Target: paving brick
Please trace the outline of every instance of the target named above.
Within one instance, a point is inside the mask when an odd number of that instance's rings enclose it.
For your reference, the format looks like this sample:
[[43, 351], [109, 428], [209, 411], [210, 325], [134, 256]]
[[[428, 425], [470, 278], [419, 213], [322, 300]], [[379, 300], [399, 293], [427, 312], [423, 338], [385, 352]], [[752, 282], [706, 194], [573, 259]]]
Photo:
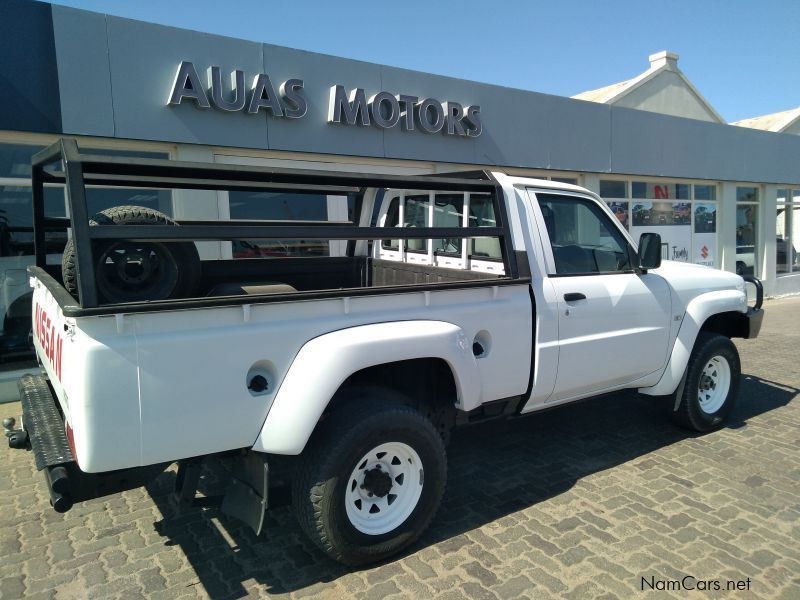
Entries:
[[14, 577], [7, 577], [0, 580], [0, 597], [5, 598], [22, 598], [24, 595], [26, 590], [23, 576], [16, 576]]

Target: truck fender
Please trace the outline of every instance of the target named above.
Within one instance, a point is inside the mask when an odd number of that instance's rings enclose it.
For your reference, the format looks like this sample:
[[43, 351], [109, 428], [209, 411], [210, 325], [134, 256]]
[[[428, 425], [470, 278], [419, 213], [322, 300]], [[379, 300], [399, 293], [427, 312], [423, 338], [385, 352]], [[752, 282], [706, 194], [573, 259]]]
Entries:
[[656, 396], [672, 394], [677, 388], [682, 379], [697, 337], [705, 321], [713, 315], [725, 312], [747, 312], [746, 297], [743, 291], [736, 290], [720, 290], [702, 294], [691, 300], [688, 305], [681, 323], [667, 366], [658, 383], [651, 387], [639, 388], [639, 393]]
[[458, 407], [467, 411], [481, 404], [482, 386], [471, 340], [460, 327], [447, 322], [415, 320], [364, 325], [331, 332], [308, 341], [299, 351], [282, 382], [253, 447], [255, 451], [279, 454], [294, 455], [301, 453], [331, 398], [350, 375], [365, 368], [398, 361], [423, 358], [441, 358], [451, 367], [455, 381]]

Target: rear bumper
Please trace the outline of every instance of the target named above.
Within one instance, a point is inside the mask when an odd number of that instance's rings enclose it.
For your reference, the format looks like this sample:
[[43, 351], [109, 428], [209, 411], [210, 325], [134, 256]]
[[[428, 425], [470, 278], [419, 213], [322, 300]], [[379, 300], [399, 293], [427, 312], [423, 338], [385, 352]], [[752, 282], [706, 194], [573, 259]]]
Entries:
[[18, 385], [23, 414], [22, 420], [34, 458], [37, 469], [44, 472], [53, 508], [58, 512], [67, 512], [75, 503], [143, 486], [165, 469], [168, 463], [101, 473], [85, 473], [79, 467], [69, 443], [63, 418], [47, 379], [42, 376], [26, 375], [19, 380]]

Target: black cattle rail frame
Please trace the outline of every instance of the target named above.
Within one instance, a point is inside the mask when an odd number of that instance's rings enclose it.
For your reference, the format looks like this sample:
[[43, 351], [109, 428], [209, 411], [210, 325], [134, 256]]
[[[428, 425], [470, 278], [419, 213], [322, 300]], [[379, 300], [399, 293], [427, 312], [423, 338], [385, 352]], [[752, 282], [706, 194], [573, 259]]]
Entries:
[[[495, 237], [499, 239], [506, 276], [490, 280], [418, 284], [367, 289], [328, 290], [243, 298], [202, 298], [125, 303], [125, 313], [172, 308], [185, 308], [285, 300], [288, 296], [307, 298], [379, 294], [414, 291], [528, 283], [529, 277], [521, 277], [510, 239], [508, 217], [501, 187], [489, 172], [479, 171], [428, 176], [380, 175], [201, 163], [81, 154], [74, 139], [61, 139], [32, 157], [33, 220], [36, 274], [56, 296], [66, 316], [116, 313], [121, 305], [99, 305], [92, 249], [93, 240], [127, 240], [161, 242], [212, 240], [291, 239], [367, 240]], [[492, 195], [497, 227], [374, 227], [324, 221], [179, 221], [180, 227], [166, 225], [89, 225], [85, 185], [235, 191], [266, 191], [303, 193], [356, 194], [354, 222], [360, 223], [363, 191], [370, 187], [488, 193]], [[72, 226], [76, 252], [78, 303], [46, 273], [45, 230], [62, 230]], [[70, 218], [45, 218], [44, 207], [44, 184], [65, 184]], [[349, 243], [348, 254], [353, 256], [355, 243]]]

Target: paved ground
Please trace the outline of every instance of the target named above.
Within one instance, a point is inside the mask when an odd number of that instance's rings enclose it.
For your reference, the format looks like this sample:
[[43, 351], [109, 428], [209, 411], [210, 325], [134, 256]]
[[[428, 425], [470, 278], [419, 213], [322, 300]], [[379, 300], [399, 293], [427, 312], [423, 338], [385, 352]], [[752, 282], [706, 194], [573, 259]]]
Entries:
[[[693, 592], [696, 597], [800, 597], [800, 317], [800, 298], [767, 302], [768, 315], [760, 339], [738, 343], [746, 375], [731, 427], [706, 436], [693, 436], [670, 425], [664, 404], [628, 392], [549, 412], [527, 419], [463, 431], [451, 443], [449, 488], [436, 522], [409, 554], [377, 567], [352, 573], [325, 558], [304, 537], [286, 507], [269, 514], [267, 532], [258, 540], [245, 528], [211, 511], [194, 511], [176, 518], [168, 494], [175, 472], [166, 472], [151, 487], [89, 502], [62, 516], [49, 509], [45, 486], [28, 453], [0, 448], [0, 595], [4, 598], [198, 597], [229, 598], [272, 595], [383, 598], [387, 597], [460, 598], [627, 597], [649, 591], [689, 575], [699, 580], [740, 581], [750, 592]], [[14, 404], [3, 406], [5, 416], [20, 411]], [[686, 591], [672, 591], [671, 596], [687, 597]]]

